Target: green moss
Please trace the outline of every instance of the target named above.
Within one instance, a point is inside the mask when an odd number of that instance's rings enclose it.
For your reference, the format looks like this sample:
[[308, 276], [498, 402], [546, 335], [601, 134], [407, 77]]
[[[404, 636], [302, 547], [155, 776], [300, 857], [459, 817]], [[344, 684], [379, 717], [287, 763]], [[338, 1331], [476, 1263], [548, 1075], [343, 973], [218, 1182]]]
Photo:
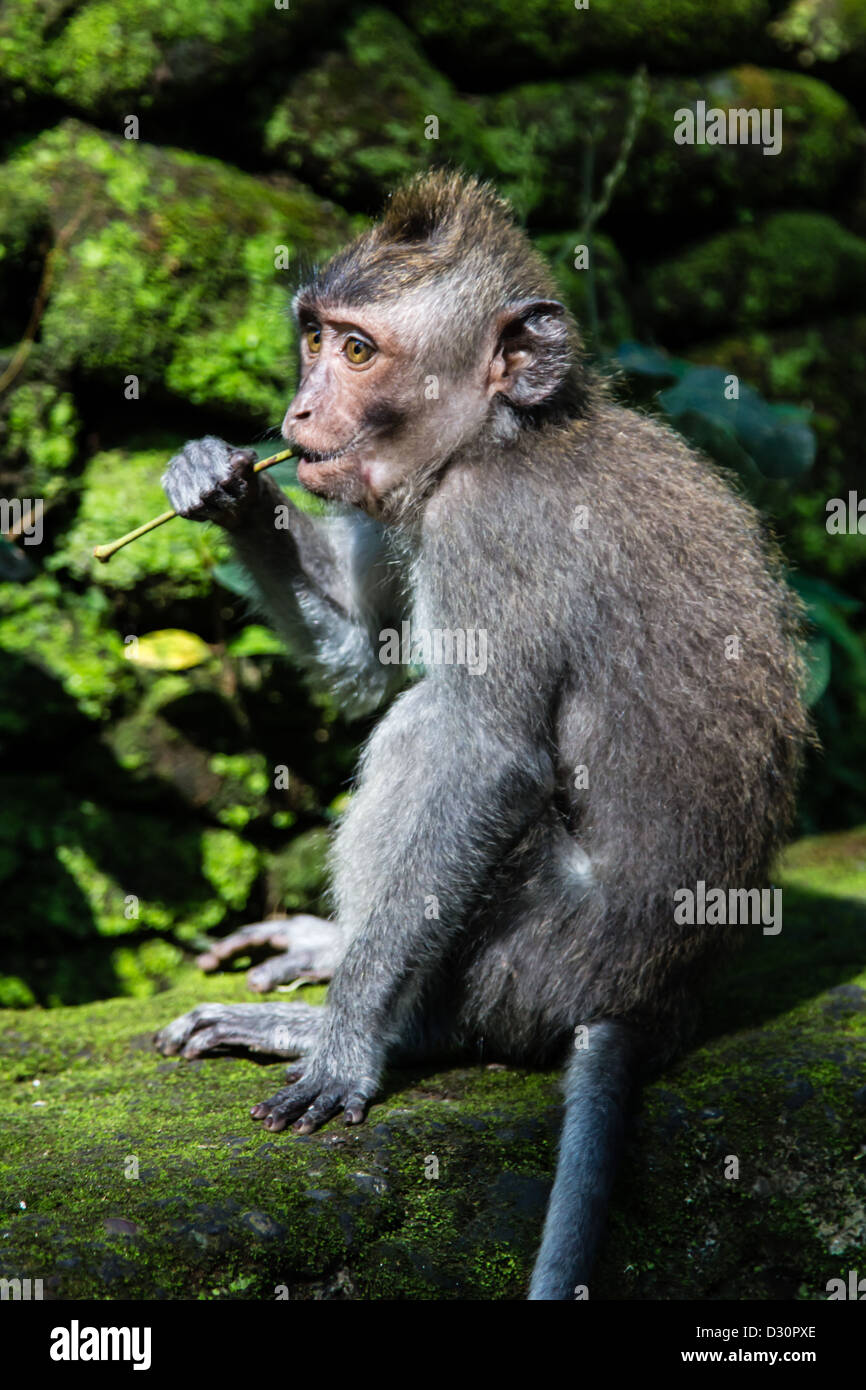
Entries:
[[432, 48], [435, 57], [467, 74], [480, 65], [511, 75], [528, 65], [559, 71], [574, 65], [645, 62], [658, 68], [709, 67], [732, 60], [748, 46], [762, 47], [762, 33], [774, 7], [766, 0], [732, 0], [715, 14], [712, 26], [707, 27], [705, 6], [698, 0], [635, 0], [626, 6], [618, 0], [594, 0], [581, 10], [559, 0], [526, 0], [518, 6], [506, 0], [409, 0], [407, 11], [410, 24]]
[[[631, 160], [615, 199], [625, 215], [639, 210], [644, 217], [722, 221], [725, 217], [745, 221], [751, 209], [805, 206], [822, 207], [847, 190], [863, 146], [863, 131], [854, 108], [827, 84], [800, 74], [744, 65], [701, 78], [663, 77], [651, 81], [649, 102]], [[674, 111], [693, 108], [700, 99], [708, 108], [782, 111], [782, 146], [776, 155], [766, 156], [759, 144], [673, 145]], [[602, 135], [602, 155], [619, 137], [625, 117], [621, 106]]]
[[807, 67], [817, 62], [831, 64], [854, 54], [862, 60], [866, 50], [866, 16], [859, 0], [792, 0], [783, 13], [770, 25], [770, 31], [785, 52], [795, 52], [799, 63]]
[[676, 341], [693, 332], [696, 321], [707, 335], [735, 323], [747, 328], [794, 321], [848, 303], [866, 303], [866, 242], [854, 236], [825, 214], [791, 212], [771, 215], [761, 225], [725, 232], [698, 244], [651, 270], [647, 277], [647, 294], [653, 326], [665, 340]]
[[202, 839], [202, 871], [222, 899], [232, 907], [239, 908], [244, 906], [259, 870], [259, 856], [254, 846], [246, 842], [229, 830], [223, 829], [205, 830]]
[[[375, 8], [363, 13], [345, 35], [344, 46], [298, 76], [275, 108], [265, 130], [265, 149], [278, 156], [286, 168], [307, 178], [339, 200], [368, 200], [379, 196], [423, 166], [441, 159], [443, 149], [452, 163], [470, 162], [480, 146], [479, 118], [470, 106], [459, 101], [450, 83], [427, 62], [413, 38], [396, 17]], [[438, 120], [438, 137], [428, 138], [428, 117]]]
[[787, 883], [825, 896], [856, 900], [866, 903], [866, 827], [827, 835], [803, 838], [788, 849], [782, 861], [781, 870]]
[[[106, 717], [117, 697], [130, 688], [131, 674], [124, 662], [120, 637], [103, 624], [105, 603], [98, 591], [91, 591], [86, 602], [74, 594], [62, 590], [56, 579], [48, 575], [42, 575], [26, 585], [0, 584], [0, 650], [7, 661], [13, 656], [53, 677], [68, 698], [85, 715], [92, 718]], [[26, 717], [26, 711], [16, 711], [14, 704], [10, 712], [13, 730], [18, 717]], [[30, 710], [30, 717], [45, 717], [45, 713]]]
[[0, 1008], [26, 1008], [36, 1003], [35, 996], [25, 981], [16, 976], [2, 975], [0, 979]]
[[21, 455], [27, 467], [39, 470], [42, 495], [48, 500], [69, 484], [64, 475], [75, 456], [79, 423], [72, 395], [46, 383], [32, 382], [20, 386], [13, 394], [6, 423], [6, 447], [10, 456]]
[[182, 951], [170, 942], [161, 940], [149, 940], [137, 948], [121, 947], [112, 953], [111, 961], [120, 985], [120, 993], [129, 997], [145, 998], [162, 991], [177, 978], [178, 968], [183, 960]]
[[158, 381], [201, 406], [226, 407], [260, 424], [262, 417], [278, 418], [284, 409], [290, 346], [287, 313], [291, 270], [299, 258], [316, 258], [344, 238], [347, 222], [305, 190], [291, 186], [273, 187], [218, 162], [133, 141], [114, 140], [70, 120], [28, 144], [0, 171], [0, 196], [18, 196], [24, 187], [40, 202], [56, 233], [72, 223], [77, 229], [56, 262], [51, 295], [41, 323], [41, 349], [57, 370], [82, 370], [111, 382], [111, 389], [127, 392], [129, 375], [136, 377], [141, 391]]
[[[176, 100], [184, 92], [237, 80], [239, 69], [294, 59], [299, 38], [333, 24], [346, 0], [292, 0], [288, 7], [262, 6], [258, 0], [237, 0], [230, 7], [205, 0], [83, 0], [71, 9], [54, 0], [35, 6], [31, 0], [7, 0], [0, 18], [0, 59], [14, 98], [24, 100], [29, 93], [50, 94], [82, 110], [123, 115], [130, 110], [146, 110], [155, 103]], [[134, 107], [123, 103], [134, 97]]]

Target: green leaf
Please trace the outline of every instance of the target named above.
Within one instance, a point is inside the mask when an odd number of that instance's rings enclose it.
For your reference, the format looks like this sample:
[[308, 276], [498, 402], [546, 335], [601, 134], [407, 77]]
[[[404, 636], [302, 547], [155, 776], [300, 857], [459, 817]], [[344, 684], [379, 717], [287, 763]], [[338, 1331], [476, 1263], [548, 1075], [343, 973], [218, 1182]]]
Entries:
[[619, 344], [615, 351], [614, 358], [617, 365], [627, 373], [665, 379], [677, 379], [689, 370], [687, 363], [672, 357], [658, 349], [635, 342], [628, 341]]
[[252, 624], [245, 627], [227, 646], [228, 655], [234, 657], [246, 657], [278, 654], [285, 655], [285, 648], [274, 633], [268, 627]]

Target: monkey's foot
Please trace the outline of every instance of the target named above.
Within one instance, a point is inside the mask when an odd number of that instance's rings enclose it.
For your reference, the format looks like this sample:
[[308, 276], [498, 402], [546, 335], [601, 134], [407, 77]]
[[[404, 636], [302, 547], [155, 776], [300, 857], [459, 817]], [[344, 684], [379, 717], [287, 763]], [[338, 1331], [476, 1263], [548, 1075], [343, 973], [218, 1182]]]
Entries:
[[280, 1090], [269, 1099], [253, 1107], [250, 1113], [253, 1118], [262, 1121], [265, 1129], [276, 1132], [282, 1130], [294, 1119], [293, 1130], [301, 1135], [311, 1133], [343, 1109], [345, 1124], [355, 1124], [363, 1121], [370, 1101], [378, 1087], [372, 1077], [361, 1077], [349, 1080], [311, 1071], [303, 1076], [299, 1070], [289, 1070], [289, 1080], [301, 1076], [295, 1083]]
[[316, 1043], [324, 1022], [325, 1009], [300, 1003], [287, 1004], [203, 1004], [176, 1019], [155, 1036], [155, 1045], [165, 1055], [179, 1054], [189, 1060], [208, 1053], [229, 1048], [242, 1048], [254, 1053], [294, 1058], [310, 1050]]
[[307, 914], [300, 914], [287, 918], [275, 919], [247, 926], [212, 944], [209, 950], [198, 957], [197, 963], [206, 973], [215, 970], [224, 961], [253, 949], [270, 946], [282, 954], [251, 969], [247, 975], [247, 983], [254, 992], [268, 992], [280, 984], [297, 979], [320, 982], [331, 978], [342, 951], [341, 935], [335, 923]]

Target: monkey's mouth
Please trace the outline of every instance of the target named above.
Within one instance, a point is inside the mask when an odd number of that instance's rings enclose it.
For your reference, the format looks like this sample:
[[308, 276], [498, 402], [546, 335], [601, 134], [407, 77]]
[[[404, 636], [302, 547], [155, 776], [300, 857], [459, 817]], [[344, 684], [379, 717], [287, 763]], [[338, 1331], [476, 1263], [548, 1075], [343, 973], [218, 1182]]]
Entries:
[[345, 456], [350, 450], [353, 445], [349, 445], [339, 450], [329, 451], [299, 450], [299, 464], [315, 466], [339, 460]]
[[362, 491], [363, 483], [355, 456], [358, 447], [362, 441], [362, 436], [358, 435], [341, 448], [328, 451], [313, 450], [298, 446], [299, 458], [297, 468], [298, 481], [310, 491], [351, 501], [356, 500], [354, 493]]

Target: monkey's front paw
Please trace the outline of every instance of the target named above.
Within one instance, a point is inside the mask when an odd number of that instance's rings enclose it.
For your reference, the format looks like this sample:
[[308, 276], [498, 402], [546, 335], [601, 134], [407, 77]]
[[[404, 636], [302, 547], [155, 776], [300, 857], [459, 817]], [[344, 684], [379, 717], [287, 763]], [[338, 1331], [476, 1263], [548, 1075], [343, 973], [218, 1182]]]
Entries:
[[195, 520], [212, 521], [228, 529], [239, 525], [258, 495], [258, 477], [253, 470], [257, 457], [252, 449], [237, 449], [214, 437], [188, 442], [182, 451], [171, 460], [162, 479], [162, 484], [170, 502], [179, 515]]
[[179, 1054], [189, 1060], [214, 1052], [240, 1048], [255, 1053], [280, 1057], [295, 1057], [309, 1050], [321, 1028], [323, 1011], [301, 1003], [287, 1004], [204, 1004], [174, 1020], [155, 1036], [155, 1045], [165, 1055]]
[[[250, 1113], [252, 1118], [263, 1121], [264, 1128], [274, 1132], [282, 1130], [294, 1119], [293, 1129], [300, 1134], [311, 1133], [343, 1109], [346, 1124], [355, 1124], [363, 1121], [369, 1103], [377, 1088], [377, 1083], [373, 1077], [358, 1077], [351, 1080], [324, 1074], [317, 1070], [306, 1071], [297, 1082], [278, 1091], [275, 1095], [253, 1107]], [[290, 1076], [300, 1075], [296, 1069]]]

